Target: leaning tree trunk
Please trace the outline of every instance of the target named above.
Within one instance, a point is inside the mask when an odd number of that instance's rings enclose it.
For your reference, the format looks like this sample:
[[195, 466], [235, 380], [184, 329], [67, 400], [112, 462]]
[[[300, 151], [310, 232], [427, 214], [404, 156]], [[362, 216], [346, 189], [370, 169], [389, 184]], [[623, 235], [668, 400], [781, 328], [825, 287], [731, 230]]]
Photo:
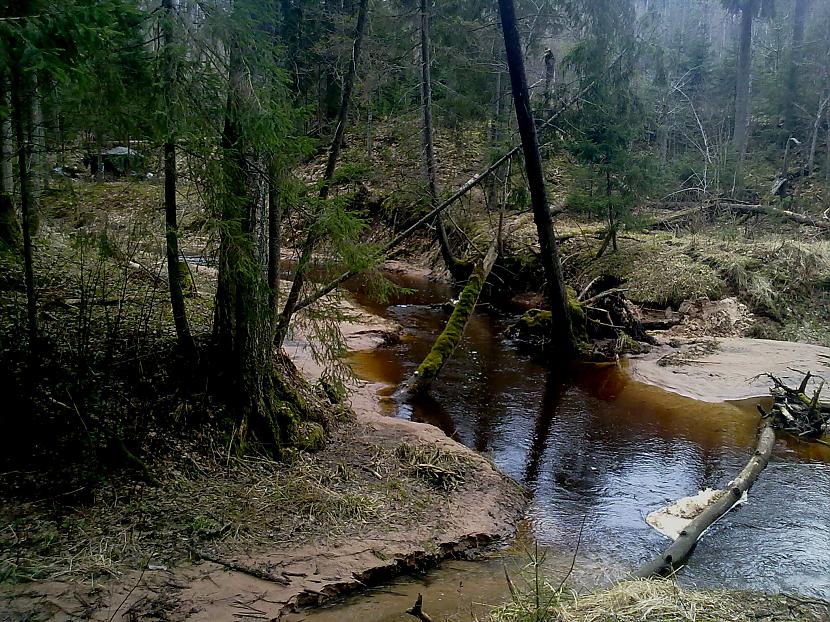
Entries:
[[[361, 0], [358, 11], [351, 61], [344, 85], [336, 129], [330, 149], [319, 195], [322, 200], [327, 198], [342, 146], [344, 134], [348, 121], [348, 117], [360, 54], [362, 49], [368, 14], [368, 0]], [[305, 281], [304, 276], [312, 257], [315, 244], [315, 236], [310, 231], [304, 242], [295, 272], [294, 278], [276, 329], [274, 339], [277, 346], [281, 347], [287, 334], [291, 319], [295, 311], [300, 294]]]
[[405, 401], [416, 395], [424, 393], [452, 355], [460, 341], [468, 321], [473, 313], [482, 289], [498, 257], [499, 239], [495, 238], [489, 248], [487, 253], [475, 267], [464, 288], [443, 331], [436, 340], [431, 349], [412, 376], [402, 383], [394, 396], [397, 401]]
[[251, 162], [250, 146], [244, 136], [244, 120], [250, 116], [252, 107], [251, 78], [245, 69], [239, 44], [232, 40], [230, 44], [230, 75], [228, 97], [221, 147], [222, 162], [219, 265], [214, 328], [218, 356], [222, 363], [217, 369], [225, 400], [237, 423], [233, 440], [238, 453], [244, 450], [251, 436], [276, 453], [293, 437], [301, 405], [293, 400], [274, 364], [272, 314], [269, 308], [269, 289], [258, 253], [256, 218], [260, 202], [265, 200], [264, 181], [255, 172], [262, 167]]
[[547, 197], [536, 129], [530, 105], [528, 87], [513, 0], [498, 0], [518, 127], [520, 132], [528, 185], [540, 247], [546, 282], [546, 294], [553, 316], [551, 339], [553, 343], [560, 346], [570, 355], [576, 348], [560, 259]]
[[739, 171], [746, 152], [749, 119], [750, 97], [751, 56], [753, 16], [752, 2], [745, 2], [741, 12], [740, 37], [736, 76], [735, 114], [733, 136], [733, 149], [738, 161]]
[[[420, 0], [420, 49], [421, 71], [422, 141], [423, 161], [427, 181], [430, 209], [434, 209], [438, 202], [437, 174], [433, 142], [432, 103], [432, 92], [430, 58], [430, 38], [428, 0]], [[435, 216], [436, 233], [442, 257], [447, 268], [454, 279], [459, 280], [465, 277], [462, 273], [461, 267], [453, 255], [441, 213]]]
[[635, 576], [647, 578], [657, 576], [667, 576], [682, 566], [705, 531], [716, 521], [732, 509], [742, 496], [753, 484], [768, 462], [775, 443], [775, 433], [771, 426], [764, 426], [760, 434], [756, 450], [748, 463], [736, 478], [729, 483], [718, 498], [686, 526], [675, 541], [659, 556], [636, 571]]
[[28, 141], [26, 129], [31, 123], [31, 90], [30, 79], [24, 72], [21, 59], [10, 64], [11, 76], [11, 90], [12, 118], [17, 144], [17, 168], [20, 191], [20, 205], [22, 218], [24, 265], [24, 276], [27, 301], [27, 322], [30, 351], [34, 352], [38, 344], [38, 325], [36, 292], [34, 287], [32, 233], [32, 215], [34, 211], [34, 201], [30, 166], [31, 146]]
[[162, 0], [162, 8], [164, 12], [162, 29], [163, 37], [163, 93], [166, 126], [164, 148], [164, 192], [167, 266], [171, 307], [180, 352], [186, 361], [194, 362], [198, 356], [196, 345], [191, 333], [187, 317], [182, 284], [182, 271], [179, 257], [177, 211], [177, 171], [175, 134], [173, 128], [173, 90], [176, 76], [174, 52], [175, 39], [174, 28], [174, 11], [173, 0]]

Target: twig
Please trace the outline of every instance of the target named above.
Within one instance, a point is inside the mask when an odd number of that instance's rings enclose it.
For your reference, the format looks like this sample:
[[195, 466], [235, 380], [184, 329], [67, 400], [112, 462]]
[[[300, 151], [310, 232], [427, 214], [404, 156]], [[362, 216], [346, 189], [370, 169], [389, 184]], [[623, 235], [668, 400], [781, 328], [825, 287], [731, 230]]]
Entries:
[[113, 622], [115, 617], [138, 586], [142, 581], [147, 568], [147, 564], [143, 564], [143, 567], [137, 582], [132, 587], [109, 619], [109, 622]]

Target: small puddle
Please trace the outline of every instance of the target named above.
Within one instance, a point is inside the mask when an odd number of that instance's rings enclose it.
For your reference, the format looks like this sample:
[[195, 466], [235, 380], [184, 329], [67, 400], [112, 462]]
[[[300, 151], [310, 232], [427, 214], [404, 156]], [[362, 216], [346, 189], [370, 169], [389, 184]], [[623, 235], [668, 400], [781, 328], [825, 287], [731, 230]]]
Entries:
[[[578, 543], [578, 553], [569, 582], [586, 588], [624, 576], [664, 548], [669, 541], [646, 525], [643, 517], [654, 509], [706, 487], [720, 487], [742, 468], [754, 447], [758, 418], [754, 401], [715, 404], [700, 402], [634, 381], [617, 365], [582, 365], [554, 375], [501, 337], [507, 324], [499, 317], [476, 313], [467, 327], [465, 338], [428, 397], [395, 412], [388, 403], [389, 414], [436, 425], [454, 439], [490, 457], [499, 468], [528, 487], [534, 495], [527, 511], [528, 536], [546, 555], [546, 573], [553, 578], [565, 576]], [[792, 592], [830, 599], [830, 447], [779, 442], [771, 462], [751, 491], [749, 502], [712, 527], [679, 578], [686, 585]], [[507, 597], [504, 566], [515, 568], [528, 561], [526, 554], [507, 552], [504, 561], [451, 562], [419, 579], [406, 578], [355, 598], [339, 608], [310, 613], [304, 619], [406, 620], [402, 613], [421, 591], [425, 594], [425, 609], [439, 618], [470, 620], [471, 602], [495, 603]], [[401, 343], [351, 355], [350, 361], [357, 376], [394, 387], [422, 360], [448, 316], [441, 306], [453, 293], [449, 288], [419, 278], [390, 275], [395, 282], [417, 290], [381, 306], [355, 291], [357, 300], [372, 312], [399, 322], [406, 329]]]

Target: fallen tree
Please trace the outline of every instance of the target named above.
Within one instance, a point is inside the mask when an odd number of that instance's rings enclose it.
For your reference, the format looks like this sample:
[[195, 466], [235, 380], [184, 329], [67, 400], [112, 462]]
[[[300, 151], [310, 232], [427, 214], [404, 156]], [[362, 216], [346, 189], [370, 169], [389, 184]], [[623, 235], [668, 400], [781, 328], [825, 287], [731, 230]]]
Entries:
[[482, 289], [498, 257], [498, 237], [491, 244], [486, 255], [475, 267], [461, 294], [445, 327], [434, 343], [430, 351], [414, 373], [402, 383], [393, 396], [395, 400], [401, 402], [426, 391], [453, 353], [461, 339], [467, 323], [474, 310]]
[[764, 215], [769, 216], [783, 220], [814, 227], [824, 230], [830, 230], [830, 221], [817, 219], [802, 215], [792, 211], [764, 205], [755, 205], [739, 203], [725, 202], [721, 202], [712, 204], [715, 208], [736, 213], [755, 215]]
[[709, 527], [733, 508], [754, 483], [760, 473], [767, 466], [775, 441], [775, 433], [771, 425], [765, 425], [760, 432], [756, 450], [747, 464], [737, 477], [728, 484], [721, 494], [682, 530], [676, 540], [661, 554], [635, 571], [634, 576], [644, 578], [669, 575], [681, 567], [693, 551], [697, 543]]

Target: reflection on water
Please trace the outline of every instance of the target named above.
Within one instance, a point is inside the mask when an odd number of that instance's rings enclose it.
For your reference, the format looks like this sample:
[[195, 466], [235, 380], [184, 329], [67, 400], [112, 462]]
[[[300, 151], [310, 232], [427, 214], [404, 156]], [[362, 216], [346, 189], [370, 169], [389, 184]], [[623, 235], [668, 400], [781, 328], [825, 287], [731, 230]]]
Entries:
[[[390, 413], [433, 424], [466, 445], [490, 456], [502, 470], [525, 484], [534, 495], [527, 515], [535, 538], [556, 553], [574, 550], [582, 521], [587, 525], [581, 539], [577, 581], [591, 583], [623, 574], [658, 552], [668, 542], [644, 523], [645, 513], [706, 486], [719, 487], [742, 468], [754, 446], [758, 418], [754, 402], [717, 404], [702, 403], [632, 381], [618, 366], [580, 366], [549, 372], [500, 337], [506, 327], [500, 319], [478, 313], [470, 322], [462, 344], [427, 398]], [[713, 526], [682, 575], [684, 583], [806, 593], [830, 598], [830, 449], [821, 446], [779, 442], [774, 458], [750, 494], [750, 502]], [[400, 322], [407, 330], [403, 342], [376, 351], [357, 353], [350, 359], [358, 376], [394, 386], [421, 361], [448, 316], [438, 305], [450, 293], [419, 283], [419, 292], [372, 310]]]

